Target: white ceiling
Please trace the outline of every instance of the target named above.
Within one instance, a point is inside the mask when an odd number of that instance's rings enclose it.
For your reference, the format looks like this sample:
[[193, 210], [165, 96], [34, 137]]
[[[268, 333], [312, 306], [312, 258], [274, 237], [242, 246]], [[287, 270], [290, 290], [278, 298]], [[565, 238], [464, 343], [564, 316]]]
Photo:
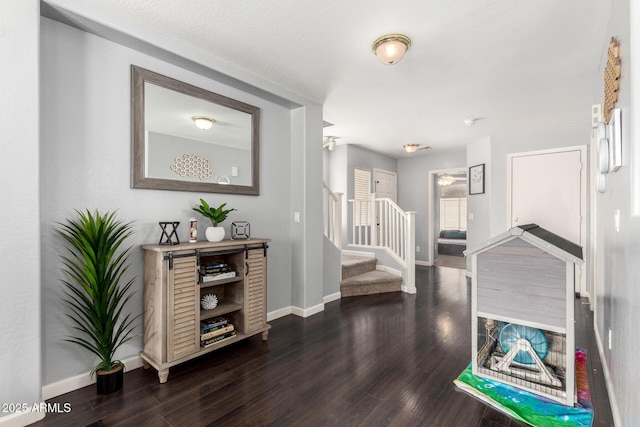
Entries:
[[[422, 150], [413, 155], [423, 155], [460, 147], [489, 135], [589, 121], [590, 105], [601, 101], [601, 61], [610, 37], [606, 30], [611, 0], [397, 0], [203, 0], [83, 0], [120, 18], [208, 51], [222, 60], [324, 105], [324, 120], [335, 124], [325, 129], [325, 135], [336, 136], [338, 144], [356, 144], [398, 158], [409, 156], [401, 150], [404, 143], [414, 143], [432, 146], [434, 150]], [[371, 43], [380, 35], [396, 32], [407, 34], [412, 40], [412, 46], [401, 63], [389, 66], [379, 63], [371, 51]], [[465, 126], [463, 121], [470, 118], [478, 119], [474, 126]]]

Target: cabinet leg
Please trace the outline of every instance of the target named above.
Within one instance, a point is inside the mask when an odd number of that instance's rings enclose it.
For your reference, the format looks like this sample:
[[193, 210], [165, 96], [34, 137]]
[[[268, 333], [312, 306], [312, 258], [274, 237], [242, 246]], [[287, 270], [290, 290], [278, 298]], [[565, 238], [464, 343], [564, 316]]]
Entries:
[[263, 332], [262, 333], [262, 339], [263, 341], [267, 341], [269, 333], [269, 331], [267, 330]]
[[151, 367], [151, 366], [147, 361], [143, 359], [143, 368], [146, 369], [150, 369]]
[[169, 373], [169, 369], [165, 369], [163, 370], [159, 370], [158, 372], [159, 382], [162, 383], [166, 383], [168, 378]]

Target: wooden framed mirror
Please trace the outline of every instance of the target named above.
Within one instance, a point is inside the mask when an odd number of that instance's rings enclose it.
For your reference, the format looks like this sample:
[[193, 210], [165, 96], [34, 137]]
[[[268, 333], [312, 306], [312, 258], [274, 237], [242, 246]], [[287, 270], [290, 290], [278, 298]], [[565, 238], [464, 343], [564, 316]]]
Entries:
[[131, 188], [259, 195], [259, 144], [260, 112], [259, 108], [171, 78], [136, 66], [131, 65], [132, 123], [132, 153]]

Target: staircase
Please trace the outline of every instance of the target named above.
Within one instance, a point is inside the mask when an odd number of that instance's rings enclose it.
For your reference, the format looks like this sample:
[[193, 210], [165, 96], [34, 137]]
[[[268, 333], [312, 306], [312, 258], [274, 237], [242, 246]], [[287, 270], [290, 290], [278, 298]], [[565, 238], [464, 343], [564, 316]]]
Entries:
[[342, 277], [340, 289], [342, 297], [354, 296], [401, 291], [402, 285], [402, 277], [382, 270], [376, 270], [377, 259], [374, 257], [367, 257], [348, 255], [342, 255]]

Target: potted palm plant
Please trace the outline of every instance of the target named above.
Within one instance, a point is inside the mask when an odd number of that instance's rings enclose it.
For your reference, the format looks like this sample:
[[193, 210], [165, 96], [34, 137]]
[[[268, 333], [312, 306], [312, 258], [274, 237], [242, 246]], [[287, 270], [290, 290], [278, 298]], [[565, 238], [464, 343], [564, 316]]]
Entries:
[[80, 333], [67, 338], [68, 342], [74, 343], [97, 355], [100, 360], [90, 374], [96, 374], [97, 394], [106, 394], [122, 388], [124, 364], [115, 358], [115, 352], [123, 344], [131, 339], [135, 320], [142, 315], [123, 314], [124, 307], [134, 294], [129, 291], [135, 279], [131, 279], [123, 283], [123, 277], [129, 266], [127, 262], [130, 247], [120, 249], [125, 240], [132, 234], [131, 223], [124, 223], [116, 219], [115, 212], [101, 214], [96, 211], [93, 215], [88, 209], [86, 212], [76, 211], [77, 217], [60, 224], [58, 232], [66, 242], [67, 254], [61, 256], [66, 277], [62, 282], [65, 287], [65, 296], [64, 301], [71, 312], [66, 315], [74, 322], [74, 329]]
[[208, 241], [213, 242], [223, 241], [225, 234], [225, 229], [221, 226], [218, 225], [228, 218], [227, 217], [229, 213], [237, 209], [225, 209], [226, 203], [221, 204], [218, 208], [212, 208], [204, 199], [200, 199], [201, 205], [192, 209], [210, 220], [213, 226], [206, 228], [206, 237]]

